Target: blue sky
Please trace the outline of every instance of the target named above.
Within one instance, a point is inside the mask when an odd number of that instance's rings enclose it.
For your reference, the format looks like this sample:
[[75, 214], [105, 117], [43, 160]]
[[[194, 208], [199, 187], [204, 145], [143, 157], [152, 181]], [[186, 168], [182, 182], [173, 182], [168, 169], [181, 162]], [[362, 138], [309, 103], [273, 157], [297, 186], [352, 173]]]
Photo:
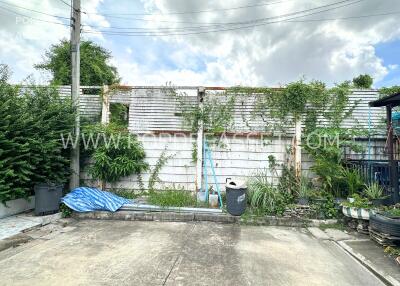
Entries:
[[[319, 7], [340, 1], [314, 0], [248, 1], [242, 0], [222, 1], [168, 0], [82, 0], [83, 12], [84, 31], [89, 29], [91, 33], [83, 32], [83, 38], [93, 40], [110, 51], [113, 56], [111, 63], [117, 67], [124, 83], [134, 85], [173, 83], [177, 85], [233, 85], [278, 86], [301, 78], [322, 80], [329, 85], [350, 79], [359, 74], [370, 73], [375, 79], [374, 87], [400, 85], [400, 25], [397, 19], [400, 14], [392, 14], [396, 11], [400, 12], [400, 0], [364, 0], [335, 7], [326, 11]], [[36, 10], [52, 15], [69, 17], [69, 7], [58, 0], [29, 1], [17, 0], [8, 0], [9, 5], [0, 3], [0, 63], [8, 64], [14, 72], [12, 80], [18, 82], [31, 75], [40, 83], [45, 83], [50, 79], [50, 75], [37, 72], [32, 66], [41, 61], [42, 56], [47, 49], [61, 39], [70, 37], [68, 27], [61, 25], [67, 21], [20, 8], [15, 6]], [[265, 20], [262, 25], [230, 31], [182, 35], [139, 37], [108, 35], [110, 31], [119, 32], [134, 28], [138, 31], [156, 31], [161, 34], [169, 29], [175, 33], [185, 30], [194, 31], [205, 31], [211, 29], [197, 27], [217, 23], [231, 23], [259, 21], [272, 17], [281, 21], [272, 24]], [[60, 24], [46, 23], [19, 16], [11, 11], [41, 20], [49, 20]], [[288, 22], [288, 14], [301, 13], [300, 17]], [[310, 15], [298, 12], [307, 10], [318, 11]], [[392, 13], [384, 16], [375, 14]]]
[[[382, 43], [375, 46], [377, 56], [382, 59], [385, 66], [389, 69], [389, 73], [379, 82], [377, 83], [377, 87], [384, 86], [400, 85], [400, 40], [393, 40], [395, 41], [390, 41], [386, 43]], [[390, 68], [392, 66], [393, 69]]]

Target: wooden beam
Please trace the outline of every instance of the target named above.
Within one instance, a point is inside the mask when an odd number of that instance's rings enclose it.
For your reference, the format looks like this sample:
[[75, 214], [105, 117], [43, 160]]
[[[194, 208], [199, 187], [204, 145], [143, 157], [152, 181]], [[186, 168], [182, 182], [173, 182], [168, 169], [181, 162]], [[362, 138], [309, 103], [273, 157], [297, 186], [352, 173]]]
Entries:
[[102, 91], [102, 104], [101, 123], [104, 124], [108, 124], [109, 122], [110, 113], [109, 115], [110, 110], [109, 95], [109, 87], [106, 85], [104, 85]]
[[[196, 191], [200, 190], [202, 186], [202, 181], [203, 159], [203, 147], [204, 133], [203, 128], [204, 128], [202, 120], [200, 119], [198, 124], [197, 139], [196, 149], [197, 153], [196, 168]], [[203, 100], [205, 96], [205, 89], [201, 87], [199, 88], [198, 89], [198, 104], [201, 111], [203, 108]]]
[[390, 183], [392, 191], [393, 192], [392, 197], [393, 203], [397, 203], [400, 201], [399, 196], [399, 180], [397, 164], [399, 164], [394, 159], [393, 133], [392, 118], [392, 107], [393, 106], [390, 105], [386, 106], [387, 124], [387, 132], [388, 138], [387, 142], [388, 146], [388, 156], [390, 171]]

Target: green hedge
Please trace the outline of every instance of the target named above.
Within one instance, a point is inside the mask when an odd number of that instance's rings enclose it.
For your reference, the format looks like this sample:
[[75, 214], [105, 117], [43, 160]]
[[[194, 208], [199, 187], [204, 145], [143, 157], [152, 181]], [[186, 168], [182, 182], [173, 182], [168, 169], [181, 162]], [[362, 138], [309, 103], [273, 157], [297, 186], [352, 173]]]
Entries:
[[61, 133], [68, 134], [72, 129], [74, 121], [74, 112], [70, 100], [60, 99], [57, 89], [37, 87], [23, 89], [8, 82], [10, 73], [7, 66], [0, 65], [0, 116], [1, 120], [0, 129], [0, 201], [3, 202], [14, 199], [29, 196], [32, 192], [34, 183], [43, 182], [65, 183], [69, 176], [69, 156], [70, 150], [64, 149], [61, 140]]

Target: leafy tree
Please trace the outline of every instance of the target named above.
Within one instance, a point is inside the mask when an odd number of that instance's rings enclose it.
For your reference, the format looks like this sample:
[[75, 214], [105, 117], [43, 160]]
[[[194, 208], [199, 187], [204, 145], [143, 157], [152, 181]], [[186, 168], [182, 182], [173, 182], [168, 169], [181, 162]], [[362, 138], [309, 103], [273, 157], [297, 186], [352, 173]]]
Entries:
[[[119, 83], [120, 79], [116, 67], [110, 65], [108, 62], [111, 57], [111, 53], [105, 49], [91, 41], [82, 41], [80, 47], [81, 60], [80, 65], [81, 69], [80, 74], [80, 79], [81, 85], [98, 85]], [[61, 40], [61, 42], [53, 46], [45, 53], [44, 62], [34, 66], [38, 69], [49, 71], [53, 75], [52, 83], [59, 85], [71, 85], [71, 67], [70, 42], [66, 40]]]
[[356, 88], [363, 88], [367, 89], [371, 88], [371, 87], [373, 83], [373, 79], [370, 75], [366, 74], [362, 74], [357, 77], [353, 78], [353, 83]]

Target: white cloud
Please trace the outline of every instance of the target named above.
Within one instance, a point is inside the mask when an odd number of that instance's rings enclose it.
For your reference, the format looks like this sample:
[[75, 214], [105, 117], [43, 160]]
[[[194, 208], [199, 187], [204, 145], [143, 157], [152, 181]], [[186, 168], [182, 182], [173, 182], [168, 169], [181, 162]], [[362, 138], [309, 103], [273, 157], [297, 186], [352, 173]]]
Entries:
[[[127, 38], [113, 37], [102, 34], [84, 34], [86, 38], [92, 39], [111, 50], [115, 58], [113, 62], [118, 68], [124, 83], [143, 85], [148, 84], [164, 84], [170, 81], [178, 85], [247, 85], [274, 86], [298, 79], [303, 76], [309, 79], [320, 79], [330, 84], [349, 79], [361, 73], [370, 73], [377, 81], [381, 79], [398, 65], [384, 66], [383, 62], [376, 54], [374, 45], [400, 38], [400, 25], [396, 14], [382, 17], [373, 17], [343, 21], [295, 22], [266, 25], [254, 28], [217, 33], [209, 33], [194, 35], [183, 35], [155, 38], [146, 42], [156, 48], [151, 49], [144, 45], [139, 47], [142, 51], [143, 58], [135, 60], [135, 49], [143, 38]], [[83, 2], [84, 10], [88, 13], [82, 16], [86, 24], [105, 27], [116, 26], [139, 26], [153, 29], [164, 28], [180, 28], [199, 25], [179, 22], [198, 22], [205, 23], [246, 21], [289, 13], [326, 4], [316, 0], [290, 0], [274, 5], [212, 13], [182, 14], [164, 15], [173, 11], [191, 11], [219, 9], [250, 5], [242, 0], [220, 1], [150, 0], [141, 0], [145, 13], [157, 13], [157, 15], [145, 17], [159, 22], [136, 22], [111, 19], [97, 14], [101, 5], [104, 12], [123, 13], [137, 13], [137, 4], [130, 1], [121, 1], [117, 7], [111, 0], [88, 0]], [[10, 64], [15, 72], [15, 79], [20, 79], [35, 71], [31, 66], [41, 61], [41, 57], [51, 44], [57, 43], [61, 38], [69, 38], [69, 27], [38, 22], [18, 23], [15, 16], [5, 12], [1, 19], [0, 34], [1, 62]], [[365, 1], [333, 11], [310, 16], [311, 19], [337, 18], [395, 11], [400, 5], [399, 0], [386, 0], [384, 1]], [[60, 1], [12, 1], [11, 3], [47, 13], [69, 16], [69, 8]], [[44, 19], [50, 18], [21, 10], [17, 11]], [[159, 51], [167, 47], [172, 51], [166, 54]], [[83, 27], [87, 30], [98, 31], [99, 28]], [[162, 64], [168, 61], [174, 62], [172, 66]], [[62, 22], [51, 17], [52, 21]]]
[[[42, 76], [39, 72], [34, 69], [34, 65], [40, 63], [45, 52], [52, 45], [57, 43], [62, 39], [68, 39], [70, 34], [69, 19], [61, 19], [47, 16], [6, 4], [0, 4], [9, 10], [0, 9], [1, 16], [0, 35], [0, 49], [1, 53], [0, 62], [11, 66], [13, 73], [12, 81], [17, 82], [32, 74], [36, 75], [36, 79], [41, 83], [48, 80], [48, 75]], [[70, 14], [70, 8], [60, 1], [54, 1], [50, 0], [42, 1], [20, 1], [8, 1], [9, 3], [44, 13], [61, 16], [68, 18]], [[85, 1], [85, 10], [94, 12], [99, 0]], [[100, 25], [106, 25], [108, 22], [102, 17], [97, 17], [90, 19], [90, 23], [96, 23]], [[44, 22], [32, 19], [33, 18], [48, 21], [53, 23]], [[15, 11], [18, 15], [9, 11], [10, 10]]]
[[[349, 79], [360, 73], [369, 73], [379, 82], [389, 71], [375, 53], [374, 45], [400, 37], [400, 30], [396, 14], [383, 17], [374, 17], [344, 21], [296, 22], [267, 25], [256, 28], [219, 33], [176, 36], [162, 39], [168, 43], [179, 43], [186, 46], [204, 56], [212, 56], [213, 60], [207, 62], [206, 74], [203, 80], [215, 84], [227, 84], [276, 85], [298, 79], [302, 76], [324, 80], [330, 84]], [[301, 1], [286, 1], [280, 5], [262, 6], [252, 9], [237, 9], [224, 14], [216, 13], [166, 15], [161, 18], [168, 21], [226, 22], [245, 21], [275, 15], [280, 15], [323, 5], [322, 1], [303, 0]], [[229, 5], [224, 2], [207, 1], [207, 2], [154, 0], [144, 1], [150, 10], [166, 13], [173, 11], [188, 11], [217, 9], [244, 5], [242, 1], [229, 1]], [[393, 11], [395, 6], [400, 6], [398, 0], [389, 0], [378, 3], [366, 1], [342, 8], [332, 12], [312, 16], [311, 19], [332, 18], [339, 18]], [[189, 24], [154, 23], [150, 22], [147, 27], [156, 28], [169, 26], [182, 27]], [[177, 62], [186, 57], [184, 52], [180, 52]]]

